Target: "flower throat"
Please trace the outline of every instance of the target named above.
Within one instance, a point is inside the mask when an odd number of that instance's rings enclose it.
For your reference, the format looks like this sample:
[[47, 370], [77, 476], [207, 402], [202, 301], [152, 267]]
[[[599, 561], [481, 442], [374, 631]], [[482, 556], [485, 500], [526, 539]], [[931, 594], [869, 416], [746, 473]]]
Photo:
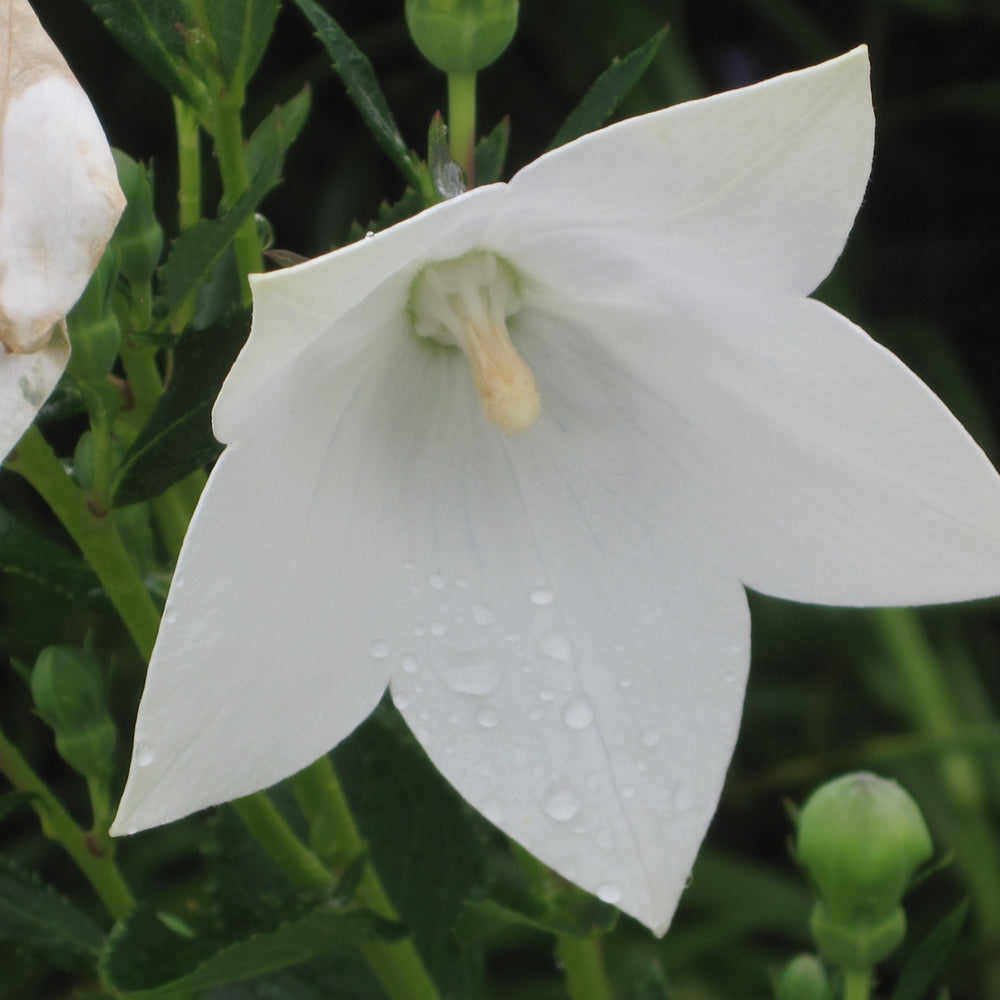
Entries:
[[515, 274], [508, 264], [489, 251], [475, 250], [457, 258], [428, 265], [418, 275], [411, 286], [409, 304], [416, 334], [462, 350], [469, 364], [474, 384], [486, 416], [508, 434], [520, 433], [532, 426], [540, 414], [540, 400], [531, 370], [518, 353], [509, 336], [506, 321], [520, 309], [521, 302], [517, 292]]

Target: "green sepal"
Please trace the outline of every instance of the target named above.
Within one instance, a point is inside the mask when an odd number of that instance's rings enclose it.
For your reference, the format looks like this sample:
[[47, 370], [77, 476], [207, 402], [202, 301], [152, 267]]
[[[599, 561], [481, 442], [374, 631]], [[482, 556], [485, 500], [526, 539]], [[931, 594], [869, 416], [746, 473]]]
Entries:
[[21, 867], [11, 859], [0, 856], [0, 940], [8, 941], [28, 954], [57, 968], [72, 972], [85, 972], [94, 968], [103, 940], [103, 934], [100, 928], [65, 897], [40, 879], [38, 875]]
[[160, 915], [145, 907], [137, 908], [111, 932], [99, 962], [100, 979], [108, 991], [139, 1000], [159, 1000], [181, 992], [209, 989], [292, 966], [324, 954], [335, 948], [378, 940], [392, 942], [400, 939], [400, 926], [359, 908], [339, 909], [324, 902], [307, 913], [283, 922], [270, 930], [251, 934], [238, 940], [222, 942], [199, 936], [173, 918]]
[[419, 191], [426, 199], [431, 192], [430, 178], [419, 159], [408, 147], [393, 117], [370, 62], [334, 19], [313, 0], [295, 0], [296, 4], [311, 23], [319, 40], [326, 50], [348, 93], [377, 142], [402, 172], [409, 184]]
[[510, 119], [506, 116], [490, 133], [479, 141], [475, 150], [475, 178], [477, 185], [485, 185], [499, 182], [502, 178], [509, 146], [510, 130]]
[[173, 484], [216, 458], [222, 449], [212, 433], [211, 411], [219, 389], [249, 333], [250, 313], [242, 310], [197, 335], [182, 338], [175, 351], [173, 376], [164, 394], [122, 462], [112, 486], [112, 507], [122, 507], [160, 495]]
[[621, 59], [615, 59], [608, 68], [598, 77], [558, 131], [547, 149], [553, 149], [601, 127], [608, 119], [648, 67], [666, 37], [668, 28], [664, 27], [645, 43]]
[[77, 554], [65, 548], [0, 507], [0, 571], [23, 576], [52, 590], [74, 603], [93, 602], [106, 603], [99, 580], [87, 563]]
[[88, 4], [101, 19], [115, 38], [152, 77], [171, 93], [186, 100], [190, 93], [184, 81], [185, 49], [183, 37], [177, 26], [185, 21], [186, 15], [183, 0], [87, 0]]
[[913, 950], [898, 979], [890, 1000], [921, 1000], [928, 995], [930, 989], [953, 952], [969, 909], [969, 901], [966, 897], [955, 907], [924, 936]]
[[240, 87], [250, 80], [258, 66], [270, 40], [280, 6], [279, 0], [208, 0], [206, 7], [209, 29], [215, 44], [222, 70], [229, 84]]

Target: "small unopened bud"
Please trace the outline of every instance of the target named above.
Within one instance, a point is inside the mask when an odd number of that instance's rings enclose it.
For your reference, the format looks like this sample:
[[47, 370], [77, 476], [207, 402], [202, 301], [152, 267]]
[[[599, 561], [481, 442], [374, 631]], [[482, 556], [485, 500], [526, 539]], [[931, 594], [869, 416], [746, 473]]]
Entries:
[[159, 262], [164, 242], [163, 230], [155, 215], [153, 196], [153, 169], [145, 167], [116, 148], [113, 153], [120, 183], [128, 202], [114, 234], [114, 241], [120, 253], [120, 270], [133, 290], [144, 289], [148, 284]]
[[786, 967], [778, 981], [777, 1000], [829, 1000], [830, 995], [829, 981], [823, 965], [814, 955], [802, 954], [793, 959]]
[[900, 901], [913, 874], [932, 854], [931, 838], [920, 811], [909, 794], [896, 783], [869, 773], [854, 773], [825, 784], [808, 799], [799, 816], [797, 831], [797, 857], [808, 873], [820, 897], [811, 919], [812, 932], [822, 954], [830, 961], [845, 968], [866, 969], [883, 960], [903, 939], [906, 923]]
[[510, 43], [516, 30], [518, 14], [518, 0], [406, 0], [405, 13], [411, 36], [421, 53], [436, 67], [449, 74], [474, 74], [497, 59]]
[[101, 667], [86, 652], [72, 647], [50, 646], [40, 654], [31, 673], [31, 689], [38, 714], [54, 731], [57, 750], [70, 766], [87, 778], [103, 780], [110, 774], [116, 735], [114, 725], [107, 708]]
[[72, 352], [66, 371], [81, 381], [101, 381], [109, 374], [115, 362], [121, 341], [120, 327], [112, 308], [112, 296], [119, 269], [118, 253], [115, 244], [110, 243], [81, 297], [66, 318]]

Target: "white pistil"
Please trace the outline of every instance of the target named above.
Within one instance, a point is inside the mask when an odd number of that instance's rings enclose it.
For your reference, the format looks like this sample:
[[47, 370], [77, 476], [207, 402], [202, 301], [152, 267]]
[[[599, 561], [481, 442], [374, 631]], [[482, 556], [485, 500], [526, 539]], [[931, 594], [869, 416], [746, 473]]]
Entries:
[[532, 373], [511, 342], [506, 320], [518, 311], [521, 305], [512, 268], [489, 251], [477, 250], [458, 258], [431, 264], [418, 274], [411, 288], [409, 303], [416, 334], [462, 349], [468, 361], [474, 383], [486, 416], [509, 435], [527, 430], [540, 415], [540, 400]]

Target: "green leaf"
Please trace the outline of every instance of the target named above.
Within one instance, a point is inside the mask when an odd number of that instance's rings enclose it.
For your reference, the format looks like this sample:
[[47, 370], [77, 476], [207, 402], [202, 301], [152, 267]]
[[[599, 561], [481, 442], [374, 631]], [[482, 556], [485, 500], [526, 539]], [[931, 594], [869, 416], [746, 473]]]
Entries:
[[507, 116], [492, 131], [477, 144], [475, 152], [475, 179], [477, 184], [482, 185], [494, 183], [501, 180], [509, 146], [510, 128], [510, 120]]
[[165, 917], [143, 907], [134, 911], [111, 933], [100, 961], [101, 979], [107, 990], [124, 992], [135, 1000], [156, 1000], [186, 991], [203, 990], [292, 966], [337, 948], [367, 941], [399, 939], [396, 927], [364, 909], [336, 909], [324, 903], [303, 916], [283, 922], [270, 931], [253, 934], [241, 940], [221, 944], [194, 935], [174, 918]]
[[400, 916], [413, 931], [413, 941], [435, 982], [446, 996], [482, 997], [482, 957], [478, 947], [458, 943], [452, 932], [466, 899], [485, 890], [486, 826], [440, 775], [387, 700], [352, 736], [333, 751], [334, 764], [369, 849], [371, 860]]
[[99, 580], [84, 560], [78, 555], [64, 548], [34, 528], [20, 521], [7, 511], [0, 508], [0, 571], [25, 576], [52, 589], [72, 601], [77, 602], [99, 598], [101, 587]]
[[212, 327], [181, 339], [175, 351], [172, 377], [166, 391], [122, 462], [112, 487], [112, 506], [121, 507], [160, 495], [173, 484], [216, 458], [222, 449], [212, 433], [211, 410], [223, 382], [249, 332], [250, 313], [241, 311]]
[[663, 28], [645, 43], [623, 58], [614, 60], [607, 70], [601, 74], [566, 120], [548, 148], [552, 149], [571, 141], [600, 127], [604, 124], [648, 67], [666, 36], [668, 28]]
[[379, 232], [419, 213], [425, 206], [421, 195], [412, 188], [408, 188], [397, 202], [391, 204], [385, 201], [380, 205], [377, 217], [368, 223], [367, 228], [363, 228], [356, 222], [352, 223], [348, 236], [349, 242], [355, 242], [361, 239], [368, 233]]
[[969, 900], [965, 898], [939, 922], [920, 942], [914, 950], [899, 978], [890, 1000], [921, 1000], [929, 990], [952, 953], [967, 915]]
[[271, 36], [280, 5], [278, 0], [208, 0], [207, 9], [208, 22], [227, 80], [240, 86], [250, 79], [260, 62]]
[[334, 69], [342, 79], [348, 93], [377, 142], [396, 164], [411, 185], [423, 194], [427, 193], [428, 180], [418, 159], [409, 149], [396, 124], [370, 62], [334, 19], [313, 0], [294, 0], [297, 5], [313, 26], [317, 36], [327, 51]]
[[72, 903], [33, 873], [22, 868], [10, 859], [0, 857], [0, 940], [8, 941], [32, 955], [61, 969], [72, 971], [84, 971], [94, 968], [104, 937], [101, 929]]
[[277, 105], [257, 127], [248, 140], [246, 152], [247, 166], [251, 176], [257, 176], [264, 168], [272, 150], [276, 150], [282, 161], [288, 149], [300, 133], [307, 119], [311, 104], [311, 89], [307, 83], [300, 92], [283, 105]]
[[183, 99], [188, 98], [188, 91], [178, 67], [185, 66], [185, 45], [177, 24], [184, 23], [186, 16], [183, 0], [87, 0], [88, 4], [102, 20], [117, 40], [150, 75], [171, 93]]
[[264, 196], [278, 183], [282, 161], [284, 133], [276, 129], [270, 136], [266, 153], [261, 160], [261, 164], [250, 185], [231, 209], [215, 220], [203, 220], [184, 230], [171, 246], [167, 260], [160, 270], [165, 302], [168, 313], [179, 307], [204, 278], [230, 243], [244, 221], [255, 209]]

